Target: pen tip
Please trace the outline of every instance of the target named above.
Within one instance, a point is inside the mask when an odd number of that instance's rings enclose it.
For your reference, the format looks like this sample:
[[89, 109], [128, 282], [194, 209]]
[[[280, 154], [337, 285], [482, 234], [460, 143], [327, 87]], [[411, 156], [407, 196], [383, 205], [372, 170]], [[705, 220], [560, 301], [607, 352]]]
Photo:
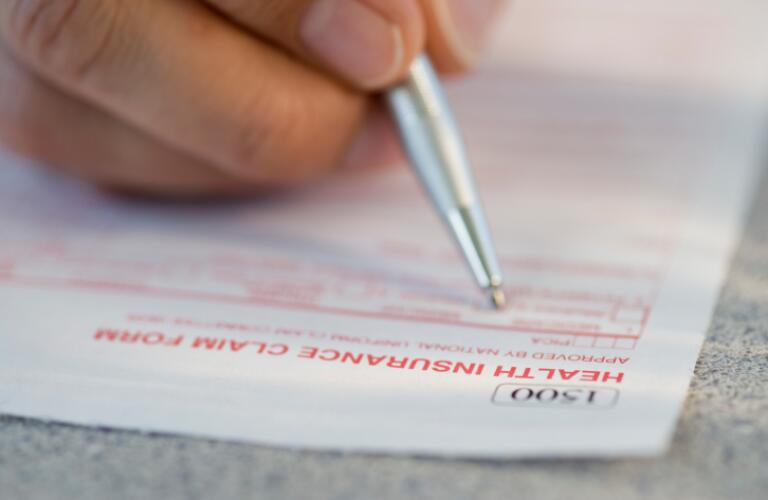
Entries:
[[506, 298], [504, 293], [502, 289], [498, 286], [492, 286], [489, 290], [491, 302], [493, 306], [496, 310], [501, 310], [505, 307], [506, 303]]

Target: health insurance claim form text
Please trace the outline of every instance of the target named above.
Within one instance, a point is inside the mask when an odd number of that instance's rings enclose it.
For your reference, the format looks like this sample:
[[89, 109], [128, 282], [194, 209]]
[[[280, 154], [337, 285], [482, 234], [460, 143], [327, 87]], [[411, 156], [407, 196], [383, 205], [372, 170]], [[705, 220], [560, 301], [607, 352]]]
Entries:
[[84, 424], [198, 435], [294, 447], [478, 456], [654, 454], [668, 444], [757, 174], [768, 81], [764, 2], [517, 1], [478, 74], [449, 88], [464, 127], [508, 282], [509, 308], [501, 314], [488, 309], [438, 219], [407, 169], [346, 174], [315, 187], [263, 201], [197, 205], [151, 204], [114, 198], [40, 172], [7, 155], [0, 172], [0, 412]]

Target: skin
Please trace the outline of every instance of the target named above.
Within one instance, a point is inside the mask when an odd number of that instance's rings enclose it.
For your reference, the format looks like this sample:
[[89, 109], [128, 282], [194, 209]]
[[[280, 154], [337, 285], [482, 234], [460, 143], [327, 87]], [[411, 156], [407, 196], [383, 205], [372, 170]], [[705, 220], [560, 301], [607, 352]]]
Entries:
[[[398, 43], [387, 72], [363, 77], [314, 50], [303, 30], [314, 0], [5, 0], [0, 3], [0, 146], [111, 189], [161, 196], [204, 196], [241, 195], [306, 181], [336, 168], [389, 164], [400, 155], [391, 125], [374, 94], [401, 79], [415, 55], [426, 48], [441, 71], [451, 73], [467, 71], [474, 59], [485, 17], [473, 21], [474, 38], [466, 37], [467, 27], [446, 13], [445, 0], [358, 0], [396, 29]], [[495, 10], [503, 2], [495, 0], [463, 0], [492, 3]]]

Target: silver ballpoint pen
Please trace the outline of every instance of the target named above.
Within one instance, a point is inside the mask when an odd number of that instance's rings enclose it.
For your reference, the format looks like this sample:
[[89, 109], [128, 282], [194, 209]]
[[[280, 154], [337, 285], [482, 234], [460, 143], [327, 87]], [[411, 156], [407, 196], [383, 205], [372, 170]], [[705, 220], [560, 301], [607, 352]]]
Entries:
[[439, 80], [428, 57], [423, 54], [416, 58], [403, 82], [387, 91], [385, 97], [399, 130], [400, 137], [411, 164], [458, 245], [478, 284], [486, 293], [494, 307], [501, 309], [505, 303], [505, 296], [502, 287], [502, 276], [485, 216], [477, 192], [471, 168], [465, 150], [461, 134]]

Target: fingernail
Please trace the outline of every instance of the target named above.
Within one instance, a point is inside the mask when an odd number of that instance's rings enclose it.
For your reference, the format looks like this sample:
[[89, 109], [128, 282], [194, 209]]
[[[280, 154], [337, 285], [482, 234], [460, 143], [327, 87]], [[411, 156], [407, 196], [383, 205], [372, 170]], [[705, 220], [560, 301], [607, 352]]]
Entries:
[[468, 64], [474, 61], [482, 48], [487, 37], [489, 28], [499, 11], [501, 0], [444, 0], [436, 4], [444, 7], [441, 21], [445, 33], [457, 54]]
[[373, 87], [385, 83], [396, 75], [402, 65], [404, 54], [402, 34], [397, 26], [360, 0], [315, 0], [306, 12], [300, 26], [300, 35], [303, 41], [312, 52], [347, 78], [365, 87]]

